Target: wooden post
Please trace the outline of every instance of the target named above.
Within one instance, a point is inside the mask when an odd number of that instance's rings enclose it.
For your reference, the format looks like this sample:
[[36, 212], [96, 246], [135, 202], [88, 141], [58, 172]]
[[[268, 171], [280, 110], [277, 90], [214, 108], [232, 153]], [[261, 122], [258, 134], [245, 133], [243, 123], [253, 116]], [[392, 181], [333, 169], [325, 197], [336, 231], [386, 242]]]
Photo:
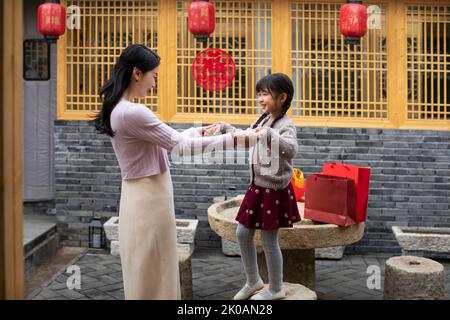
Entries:
[[[67, 75], [67, 36], [68, 30], [62, 35], [57, 42], [57, 83], [62, 85], [57, 86], [57, 119], [63, 119], [65, 115], [67, 99], [67, 86], [68, 82]], [[61, 0], [61, 5], [65, 7], [67, 6], [67, 0]]]
[[281, 72], [291, 76], [292, 72], [291, 51], [291, 30], [290, 3], [286, 0], [272, 0], [272, 24], [271, 28], [272, 50], [272, 73]]
[[0, 299], [22, 299], [24, 295], [23, 214], [22, 191], [23, 187], [22, 176], [22, 120], [22, 97], [23, 93], [22, 76], [22, 61], [23, 19], [22, 0], [5, 0], [0, 3], [0, 117]]
[[158, 52], [162, 59], [159, 73], [161, 76], [158, 82], [158, 110], [160, 110], [162, 121], [169, 121], [176, 114], [177, 94], [177, 20], [177, 1], [173, 0], [169, 0], [167, 1], [160, 1], [158, 11], [159, 15], [158, 22]]
[[406, 111], [408, 99], [407, 93], [408, 85], [407, 62], [407, 45], [406, 22], [406, 7], [404, 1], [398, 1], [390, 0], [388, 4], [387, 21], [387, 54], [388, 66], [387, 73], [388, 111], [389, 119], [397, 129], [406, 121]]
[[[276, 73], [280, 72], [292, 77], [292, 73], [291, 34], [292, 34], [291, 27], [291, 20], [290, 11], [291, 13], [290, 2], [287, 0], [273, 0], [271, 4], [272, 8], [271, 42], [272, 46], [272, 73]], [[287, 113], [291, 116], [292, 114], [292, 108], [291, 107]]]

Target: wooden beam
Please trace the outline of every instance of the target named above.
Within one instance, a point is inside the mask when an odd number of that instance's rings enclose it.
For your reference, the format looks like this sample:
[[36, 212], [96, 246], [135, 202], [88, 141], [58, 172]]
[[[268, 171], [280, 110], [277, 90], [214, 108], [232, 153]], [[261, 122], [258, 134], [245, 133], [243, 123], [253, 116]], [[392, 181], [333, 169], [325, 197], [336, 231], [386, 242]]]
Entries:
[[390, 0], [387, 9], [387, 59], [388, 63], [387, 74], [388, 112], [388, 118], [393, 123], [396, 128], [400, 127], [406, 120], [406, 111], [408, 99], [407, 93], [408, 85], [407, 60], [407, 43], [406, 20], [406, 4], [402, 1], [398, 1]]
[[168, 0], [166, 1], [159, 1], [158, 14], [158, 53], [161, 58], [161, 64], [159, 72], [160, 75], [158, 83], [158, 110], [161, 116], [161, 120], [167, 121], [176, 114], [177, 92], [177, 27], [177, 0]]
[[291, 49], [291, 29], [290, 4], [288, 0], [272, 0], [272, 19], [271, 32], [272, 54], [272, 73], [281, 72], [286, 74], [291, 78], [292, 72]]
[[[68, 83], [67, 74], [67, 38], [68, 30], [61, 36], [60, 36], [57, 42], [57, 83], [60, 84], [57, 88], [57, 120], [64, 119], [64, 114], [67, 107], [66, 105], [67, 101], [67, 87]], [[67, 6], [66, 0], [62, 0], [60, 3], [65, 7]]]
[[[292, 78], [292, 44], [291, 37], [292, 32], [291, 27], [291, 14], [290, 1], [286, 0], [272, 0], [271, 38], [272, 50], [272, 73], [283, 73]], [[288, 115], [292, 117], [292, 107], [288, 111]]]
[[22, 176], [22, 132], [23, 128], [22, 121], [22, 97], [23, 93], [22, 76], [22, 63], [23, 17], [22, 0], [3, 0], [0, 5], [0, 22], [1, 26], [0, 35], [0, 63], [2, 67], [0, 74], [1, 81], [0, 90], [0, 299], [22, 299], [24, 295], [23, 214], [22, 191], [23, 187]]

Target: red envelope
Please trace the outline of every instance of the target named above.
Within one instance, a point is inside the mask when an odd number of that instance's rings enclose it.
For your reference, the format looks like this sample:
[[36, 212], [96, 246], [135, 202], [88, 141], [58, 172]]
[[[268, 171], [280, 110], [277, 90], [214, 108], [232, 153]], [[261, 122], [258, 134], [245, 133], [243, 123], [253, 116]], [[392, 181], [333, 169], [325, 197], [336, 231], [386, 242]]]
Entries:
[[356, 209], [357, 213], [356, 218], [356, 222], [361, 222], [366, 220], [368, 199], [370, 180], [370, 167], [362, 167], [340, 163], [324, 163], [323, 166], [323, 174], [347, 178], [349, 178], [355, 181], [356, 199]]

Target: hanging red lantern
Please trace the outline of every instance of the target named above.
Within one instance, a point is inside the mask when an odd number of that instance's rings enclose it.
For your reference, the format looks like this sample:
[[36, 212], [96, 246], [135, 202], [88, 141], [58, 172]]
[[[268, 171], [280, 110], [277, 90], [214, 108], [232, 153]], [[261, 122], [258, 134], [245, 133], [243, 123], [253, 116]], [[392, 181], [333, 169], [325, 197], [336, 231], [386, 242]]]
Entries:
[[65, 8], [58, 3], [58, 1], [51, 1], [40, 5], [38, 9], [38, 32], [44, 35], [45, 39], [50, 42], [55, 42], [59, 37], [65, 33], [66, 25], [66, 12]]
[[363, 4], [362, 6], [362, 1], [356, 0], [347, 0], [347, 4], [342, 5], [340, 9], [340, 31], [345, 37], [345, 44], [360, 44], [360, 38], [366, 34], [367, 30], [367, 9]]
[[188, 18], [188, 25], [189, 31], [193, 34], [196, 39], [204, 41], [208, 38], [210, 34], [214, 32], [215, 26], [215, 9], [214, 4], [210, 3], [207, 1], [194, 1], [189, 5]]

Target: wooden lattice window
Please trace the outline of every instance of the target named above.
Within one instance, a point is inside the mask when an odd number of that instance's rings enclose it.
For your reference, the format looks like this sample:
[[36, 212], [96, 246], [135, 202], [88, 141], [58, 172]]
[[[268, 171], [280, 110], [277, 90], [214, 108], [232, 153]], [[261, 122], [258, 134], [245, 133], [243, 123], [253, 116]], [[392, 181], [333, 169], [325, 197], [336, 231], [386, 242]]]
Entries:
[[[72, 118], [83, 117], [94, 113], [100, 109], [101, 103], [98, 95], [99, 89], [108, 79], [113, 65], [124, 48], [131, 44], [137, 43], [146, 45], [152, 49], [157, 50], [158, 1], [114, 1], [68, 0], [66, 6], [77, 5], [80, 9], [80, 29], [69, 29], [61, 45], [65, 47], [65, 73], [67, 77], [66, 95], [62, 97], [64, 108], [63, 113]], [[142, 101], [154, 111], [158, 113], [156, 88], [147, 98]]]
[[[360, 45], [353, 48], [347, 47], [339, 30], [339, 10], [344, 0], [317, 1], [313, 0], [212, 0], [216, 9], [216, 29], [206, 43], [197, 42], [187, 27], [188, 7], [192, 0], [112, 1], [65, 0], [61, 4], [79, 6], [81, 15], [81, 29], [68, 29], [58, 42], [58, 119], [88, 119], [88, 114], [99, 110], [98, 88], [109, 76], [111, 68], [124, 48], [131, 43], [143, 43], [157, 51], [162, 58], [158, 88], [144, 101], [164, 122], [212, 122], [220, 120], [249, 125], [261, 111], [257, 104], [255, 86], [258, 79], [271, 72], [284, 72], [292, 77], [295, 87], [295, 96], [289, 114], [297, 125], [365, 127], [450, 129], [449, 85], [450, 1], [412, 0], [375, 0], [363, 4], [377, 8], [371, 14], [377, 14], [378, 26], [369, 28]], [[216, 92], [210, 92], [197, 85], [191, 75], [191, 66], [197, 54], [208, 47], [220, 48], [228, 52], [236, 63], [236, 76], [229, 88]]]
[[408, 5], [407, 10], [408, 60], [408, 103], [407, 118], [411, 120], [450, 120], [450, 6], [440, 5]]
[[[368, 119], [384, 119], [388, 118], [386, 89], [387, 60], [385, 27], [369, 29], [360, 46], [351, 47], [344, 45], [344, 39], [339, 31], [339, 17], [340, 3], [315, 3], [293, 2], [291, 6], [292, 32], [292, 63], [293, 79], [295, 86], [295, 95], [293, 105], [293, 115], [303, 117], [322, 117]], [[386, 6], [382, 4], [376, 4], [381, 25], [385, 26]]]
[[[197, 42], [187, 28], [187, 14], [190, 1], [178, 0], [178, 25], [177, 58], [178, 73], [176, 110], [177, 114], [194, 115], [214, 114], [218, 116], [223, 115], [255, 114], [259, 112], [256, 107], [255, 86], [257, 80], [270, 72], [271, 64], [271, 1], [213, 1], [216, 9], [216, 28], [214, 33], [206, 43]], [[196, 55], [202, 50], [209, 47], [219, 48], [228, 52], [236, 64], [236, 75], [232, 84], [226, 89], [215, 92], [205, 90], [196, 84], [191, 75], [191, 65]]]

